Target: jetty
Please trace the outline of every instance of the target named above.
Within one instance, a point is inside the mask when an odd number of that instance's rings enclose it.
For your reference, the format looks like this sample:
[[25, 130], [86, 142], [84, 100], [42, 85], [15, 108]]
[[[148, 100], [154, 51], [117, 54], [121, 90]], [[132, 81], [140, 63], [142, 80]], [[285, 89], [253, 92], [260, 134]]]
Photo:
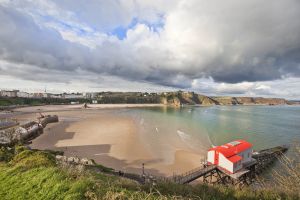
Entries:
[[272, 163], [278, 159], [278, 157], [288, 150], [288, 146], [278, 146], [271, 148], [265, 149], [257, 152], [253, 152], [252, 156], [251, 161], [244, 164], [243, 168], [234, 173], [230, 173], [229, 171], [218, 165], [212, 164], [206, 161], [203, 162], [201, 167], [196, 168], [179, 175], [175, 175], [168, 177], [157, 177], [150, 175], [143, 175], [144, 177], [145, 183], [150, 183], [162, 181], [165, 182], [170, 182], [180, 184], [187, 184], [192, 182], [196, 180], [200, 180], [204, 183], [215, 185], [215, 184], [232, 185], [240, 187], [244, 186], [249, 185], [255, 181], [256, 177], [266, 169]]

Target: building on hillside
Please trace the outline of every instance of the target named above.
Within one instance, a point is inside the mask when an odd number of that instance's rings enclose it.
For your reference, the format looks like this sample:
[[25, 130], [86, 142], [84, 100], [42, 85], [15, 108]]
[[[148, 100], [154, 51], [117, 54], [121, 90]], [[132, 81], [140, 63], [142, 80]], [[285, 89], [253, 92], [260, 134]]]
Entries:
[[43, 98], [50, 98], [51, 96], [51, 94], [49, 93], [42, 93]]
[[50, 98], [59, 99], [63, 98], [62, 97], [62, 95], [60, 94], [50, 94]]
[[43, 93], [33, 93], [33, 98], [43, 98], [44, 97]]
[[83, 93], [83, 96], [87, 99], [96, 99], [98, 94], [99, 93], [93, 92], [86, 92], [88, 93]]
[[210, 164], [216, 165], [222, 169], [232, 174], [246, 167], [248, 162], [249, 163], [253, 161], [252, 155], [253, 151], [252, 144], [244, 140], [238, 140], [219, 146], [217, 146], [208, 150], [207, 159], [207, 163]]
[[28, 93], [28, 98], [34, 98], [34, 93]]
[[1, 90], [0, 95], [0, 96], [5, 97], [17, 97], [17, 92], [18, 94], [19, 90]]
[[85, 97], [81, 94], [63, 94], [63, 98], [68, 99], [81, 99]]
[[29, 93], [25, 92], [19, 92], [21, 91], [17, 92], [17, 97], [24, 98], [29, 98]]

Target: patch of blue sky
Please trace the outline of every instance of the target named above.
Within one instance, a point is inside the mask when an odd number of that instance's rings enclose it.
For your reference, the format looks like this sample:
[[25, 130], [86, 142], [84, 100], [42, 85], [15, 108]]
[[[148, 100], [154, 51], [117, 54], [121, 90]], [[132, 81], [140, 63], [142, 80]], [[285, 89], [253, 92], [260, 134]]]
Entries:
[[55, 17], [47, 15], [43, 15], [38, 13], [36, 13], [36, 16], [40, 18], [43, 22], [49, 22], [54, 24], [61, 29], [74, 32], [79, 36], [83, 36], [90, 35], [94, 34], [96, 32], [93, 28], [83, 25], [71, 22], [67, 22], [63, 20], [58, 19]]
[[126, 36], [127, 30], [131, 29], [136, 26], [139, 22], [137, 18], [133, 18], [129, 25], [125, 27], [123, 26], [119, 26], [112, 30], [110, 34], [115, 36], [119, 38], [118, 39], [122, 40], [126, 38]]
[[160, 19], [155, 22], [151, 22], [151, 23], [145, 20], [140, 20], [137, 18], [133, 18], [131, 22], [128, 26], [124, 27], [125, 26], [119, 26], [112, 30], [109, 34], [113, 35], [117, 37], [118, 37], [118, 39], [122, 40], [126, 38], [126, 35], [128, 30], [133, 28], [138, 24], [143, 24], [149, 27], [151, 31], [156, 32], [157, 32], [164, 27], [164, 15], [160, 15], [159, 14], [158, 19]]
[[[100, 31], [98, 31], [90, 26], [69, 21], [59, 19], [56, 17], [48, 15], [45, 15], [41, 13], [34, 13], [34, 15], [44, 22], [55, 24], [55, 27], [59, 28], [61, 30], [67, 31], [71, 31], [75, 33], [79, 36], [91, 36]], [[164, 27], [164, 15], [160, 14], [159, 13], [157, 20], [154, 22], [150, 22], [145, 20], [141, 20], [137, 18], [133, 18], [130, 23], [126, 26], [119, 26], [115, 28], [111, 31], [103, 31], [107, 33], [103, 33], [105, 34], [112, 35], [117, 37], [120, 41], [126, 38], [128, 30], [133, 28], [138, 24], [143, 24], [149, 27], [150, 31], [157, 32]]]

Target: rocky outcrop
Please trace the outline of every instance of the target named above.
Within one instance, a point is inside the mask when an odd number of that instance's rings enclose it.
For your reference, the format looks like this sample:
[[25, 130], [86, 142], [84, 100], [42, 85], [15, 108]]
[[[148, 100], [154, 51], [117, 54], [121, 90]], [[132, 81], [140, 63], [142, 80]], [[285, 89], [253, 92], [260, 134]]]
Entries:
[[48, 116], [44, 116], [46, 117], [40, 119], [40, 123], [43, 127], [47, 127], [45, 126], [50, 123], [55, 123], [59, 121], [58, 118], [58, 116], [56, 115], [51, 115], [53, 116], [49, 115]]
[[272, 105], [282, 105], [287, 103], [288, 102], [284, 99], [278, 98], [265, 98], [260, 97], [256, 98], [253, 99], [255, 99], [255, 103], [257, 104]]
[[210, 105], [219, 105], [219, 102], [218, 102], [210, 97], [203, 95], [198, 94], [198, 97], [201, 105], [209, 106]]
[[291, 105], [300, 105], [300, 101], [295, 100], [291, 100], [286, 102], [288, 103], [286, 104]]
[[272, 98], [254, 97], [213, 97], [213, 99], [217, 101], [221, 105], [282, 105], [287, 103], [285, 99], [276, 98]]
[[40, 124], [34, 124], [34, 125], [28, 128], [28, 129], [21, 127], [14, 128], [10, 128], [5, 130], [0, 131], [0, 146], [9, 146], [15, 144], [19, 142], [23, 142], [24, 141], [28, 138], [34, 135], [39, 135], [42, 133], [43, 129]]
[[161, 99], [161, 103], [165, 104], [166, 105], [170, 105], [175, 106], [177, 107], [182, 105], [182, 103], [178, 97], [179, 96], [177, 96], [173, 93], [167, 93], [169, 94], [162, 95]]
[[49, 116], [45, 116], [37, 121], [31, 121], [19, 126], [20, 127], [15, 127], [3, 130], [0, 131], [0, 146], [10, 146], [20, 142], [22, 143], [38, 136], [43, 133], [43, 130], [49, 122], [50, 123], [58, 122], [58, 116], [54, 115], [53, 116], [47, 115]]
[[71, 157], [64, 156], [60, 155], [56, 155], [56, 161], [61, 164], [72, 165], [79, 165], [94, 166], [95, 164], [95, 162], [93, 160], [85, 158]]
[[176, 92], [170, 92], [162, 94], [162, 103], [168, 105], [176, 106], [185, 105], [218, 105], [218, 102], [211, 98], [207, 96], [194, 93], [195, 92], [185, 92], [180, 91]]

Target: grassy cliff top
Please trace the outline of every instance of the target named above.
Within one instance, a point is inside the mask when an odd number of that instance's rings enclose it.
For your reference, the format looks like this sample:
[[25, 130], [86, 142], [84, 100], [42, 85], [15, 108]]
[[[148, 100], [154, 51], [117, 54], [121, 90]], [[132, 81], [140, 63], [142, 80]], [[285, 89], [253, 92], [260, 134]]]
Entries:
[[254, 190], [247, 188], [239, 190], [229, 187], [219, 186], [197, 185], [193, 186], [189, 185], [181, 185], [161, 183], [155, 186], [144, 185], [140, 185], [132, 181], [122, 178], [88, 170], [79, 170], [73, 167], [63, 167], [56, 164], [54, 154], [50, 152], [29, 150], [23, 147], [10, 150], [2, 148], [0, 151], [0, 174], [0, 196], [2, 200], [9, 199], [68, 199], [72, 200], [81, 199], [214, 199], [218, 200], [231, 199], [297, 199], [297, 197], [290, 194], [286, 194], [273, 190]]

